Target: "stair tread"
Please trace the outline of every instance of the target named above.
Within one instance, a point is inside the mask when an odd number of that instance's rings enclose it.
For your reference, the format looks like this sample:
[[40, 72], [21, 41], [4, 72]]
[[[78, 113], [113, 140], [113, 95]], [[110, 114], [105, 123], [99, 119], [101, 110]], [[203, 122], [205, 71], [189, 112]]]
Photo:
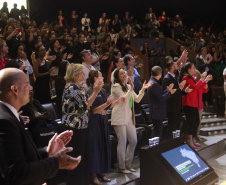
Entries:
[[202, 119], [201, 122], [202, 123], [217, 122], [222, 121], [226, 121], [226, 119], [224, 118], [210, 118], [208, 119]]
[[222, 129], [226, 130], [226, 126], [215, 126], [213, 127], [201, 128], [200, 131], [209, 131], [222, 130]]

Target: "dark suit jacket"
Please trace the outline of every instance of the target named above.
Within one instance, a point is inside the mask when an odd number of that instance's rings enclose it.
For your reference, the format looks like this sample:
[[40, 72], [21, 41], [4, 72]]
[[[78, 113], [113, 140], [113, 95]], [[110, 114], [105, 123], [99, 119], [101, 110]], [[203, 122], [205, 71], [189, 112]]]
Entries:
[[164, 78], [162, 84], [162, 85], [164, 91], [167, 87], [168, 86], [172, 83], [174, 84], [174, 85], [173, 89], [177, 89], [175, 93], [171, 95], [171, 96], [166, 102], [167, 108], [167, 112], [178, 112], [179, 114], [182, 104], [182, 92], [180, 88], [179, 89], [179, 84], [173, 76], [168, 73]]
[[55, 176], [58, 171], [58, 158], [54, 157], [47, 158], [48, 156], [46, 151], [42, 150], [38, 150], [29, 136], [25, 131], [23, 124], [20, 122], [18, 120], [8, 107], [1, 103], [0, 104], [0, 159], [0, 185], [18, 185], [22, 184], [31, 185], [40, 185], [47, 179]]
[[150, 81], [152, 81], [153, 85], [149, 87], [147, 91], [148, 93], [149, 101], [150, 111], [150, 115], [152, 119], [162, 119], [166, 118], [166, 103], [165, 103], [167, 99], [171, 96], [170, 92], [164, 91], [163, 92], [161, 85], [160, 87], [159, 81], [154, 78], [150, 78], [149, 82]]

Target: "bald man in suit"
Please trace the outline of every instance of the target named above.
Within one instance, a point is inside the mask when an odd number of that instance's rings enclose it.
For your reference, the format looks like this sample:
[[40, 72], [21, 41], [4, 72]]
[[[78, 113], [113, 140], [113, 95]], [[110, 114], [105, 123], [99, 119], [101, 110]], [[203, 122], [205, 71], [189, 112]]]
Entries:
[[31, 185], [40, 185], [44, 183], [46, 179], [53, 177], [58, 173], [58, 169], [74, 169], [80, 162], [81, 158], [72, 158], [65, 153], [72, 151], [72, 148], [63, 148], [71, 139], [72, 131], [66, 131], [58, 135], [56, 133], [50, 141], [46, 150], [38, 150], [30, 137], [25, 131], [24, 125], [23, 121], [18, 113], [19, 108], [29, 102], [29, 92], [33, 88], [29, 85], [29, 81], [26, 75], [21, 70], [13, 68], [8, 68], [0, 71], [0, 147], [0, 185], [18, 185], [22, 184]]

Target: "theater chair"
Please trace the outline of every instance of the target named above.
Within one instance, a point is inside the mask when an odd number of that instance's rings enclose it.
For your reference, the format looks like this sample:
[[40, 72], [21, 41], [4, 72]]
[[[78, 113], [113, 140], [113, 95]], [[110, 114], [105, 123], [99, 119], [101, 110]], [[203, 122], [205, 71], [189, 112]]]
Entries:
[[31, 132], [32, 136], [37, 148], [42, 148], [48, 146], [49, 141], [57, 131], [55, 126], [51, 124], [48, 125], [43, 127], [37, 127], [31, 130]]
[[140, 106], [140, 110], [141, 110], [144, 117], [146, 121], [146, 122], [150, 122], [151, 121], [150, 116], [149, 104], [143, 104], [141, 105]]
[[47, 111], [50, 115], [50, 119], [56, 122], [58, 124], [54, 125], [56, 129], [57, 133], [60, 133], [66, 130], [64, 126], [63, 124], [62, 126], [62, 122], [60, 118], [59, 120], [57, 117], [57, 114], [56, 109], [53, 103], [50, 103], [46, 104], [42, 104], [42, 105]]
[[167, 137], [168, 131], [168, 120], [164, 121], [162, 123], [162, 135], [161, 140], [167, 139], [168, 135]]
[[53, 120], [57, 121], [57, 122], [61, 120], [57, 118], [57, 115], [55, 107], [54, 107], [53, 103], [48, 103], [46, 104], [42, 104], [42, 105], [47, 111], [50, 115], [50, 119]]
[[147, 130], [143, 127], [138, 127], [136, 128], [137, 136], [137, 145], [135, 151], [135, 156], [138, 156], [139, 155], [139, 151], [142, 146], [148, 145], [148, 139]]
[[111, 116], [112, 110], [107, 110], [108, 112], [108, 116], [107, 114], [108, 118], [108, 121], [110, 134], [116, 137], [116, 134], [114, 129], [112, 125], [111, 124]]
[[115, 136], [111, 135], [110, 134], [110, 139], [111, 153], [111, 168], [115, 169], [116, 168], [115, 164], [117, 163], [117, 143], [118, 145], [117, 138]]

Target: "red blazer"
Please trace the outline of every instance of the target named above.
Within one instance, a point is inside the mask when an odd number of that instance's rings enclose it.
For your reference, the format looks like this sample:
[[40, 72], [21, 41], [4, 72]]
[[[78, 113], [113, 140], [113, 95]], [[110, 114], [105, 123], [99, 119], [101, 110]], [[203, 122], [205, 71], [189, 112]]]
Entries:
[[200, 89], [200, 88], [205, 86], [207, 82], [199, 80], [198, 83], [193, 77], [191, 78], [187, 76], [184, 76], [182, 80], [186, 80], [186, 85], [185, 83], [184, 89], [189, 85], [191, 86], [188, 88], [192, 89], [192, 91], [186, 95], [182, 96], [182, 106], [186, 106], [197, 107], [198, 109], [199, 105], [199, 94], [198, 89]]
[[198, 90], [198, 108], [199, 110], [203, 110], [203, 98], [202, 97], [203, 93], [207, 93], [209, 89], [210, 88], [205, 89], [205, 85], [202, 85]]

